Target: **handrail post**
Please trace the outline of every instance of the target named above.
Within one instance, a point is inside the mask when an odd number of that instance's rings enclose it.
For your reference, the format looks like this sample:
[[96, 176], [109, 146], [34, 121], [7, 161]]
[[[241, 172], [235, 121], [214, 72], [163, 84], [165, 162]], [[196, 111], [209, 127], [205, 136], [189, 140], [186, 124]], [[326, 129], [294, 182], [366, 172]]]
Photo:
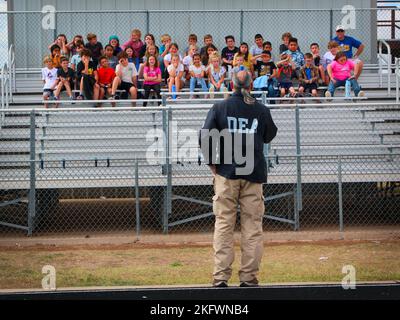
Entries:
[[300, 113], [299, 106], [296, 102], [295, 111], [295, 115], [296, 137], [296, 160], [297, 170], [296, 195], [297, 207], [295, 221], [295, 231], [299, 230], [300, 225], [299, 216], [299, 211], [302, 211], [302, 193], [301, 170], [301, 149], [300, 126]]
[[343, 239], [343, 229], [344, 231], [343, 224], [343, 198], [342, 179], [342, 160], [340, 155], [339, 155], [337, 160], [338, 164], [338, 190], [339, 210], [339, 230]]
[[382, 67], [382, 43], [380, 39], [378, 42], [378, 56], [379, 74], [379, 87], [382, 88], [383, 84]]
[[9, 87], [10, 99], [12, 99], [12, 46], [10, 46], [8, 54], [8, 64], [9, 68], [8, 72], [9, 78], [8, 76], [9, 81], [8, 85]]
[[35, 147], [36, 141], [36, 135], [35, 131], [36, 127], [35, 120], [35, 112], [33, 109], [30, 114], [30, 187], [29, 191], [28, 214], [28, 236], [32, 236], [35, 226], [36, 204], [36, 162], [35, 164], [36, 156], [36, 151]]
[[396, 103], [399, 103], [399, 87], [400, 69], [400, 58], [395, 57], [395, 72], [396, 90]]
[[387, 64], [387, 73], [388, 80], [387, 78], [388, 92], [388, 96], [390, 96], [391, 88], [391, 67], [392, 63], [391, 54], [391, 50], [390, 46], [385, 40], [381, 39], [379, 39], [379, 64], [380, 82], [380, 86], [381, 88], [383, 84], [382, 65], [382, 61], [381, 63], [382, 55], [382, 44], [384, 44], [387, 49], [387, 51], [388, 59], [386, 60]]
[[138, 159], [135, 159], [135, 203], [136, 223], [136, 240], [138, 241], [140, 237], [140, 226], [141, 228], [140, 221], [140, 201], [139, 182], [139, 168]]

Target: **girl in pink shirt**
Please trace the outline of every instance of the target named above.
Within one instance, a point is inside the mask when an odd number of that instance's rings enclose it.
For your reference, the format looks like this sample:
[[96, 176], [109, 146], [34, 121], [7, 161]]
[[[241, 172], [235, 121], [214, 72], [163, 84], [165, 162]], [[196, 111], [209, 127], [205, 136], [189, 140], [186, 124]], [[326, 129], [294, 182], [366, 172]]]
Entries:
[[[149, 97], [152, 89], [155, 93], [158, 99], [161, 99], [160, 91], [162, 90], [160, 85], [162, 80], [161, 75], [161, 71], [159, 65], [158, 59], [154, 56], [149, 56], [145, 64], [143, 72], [144, 78], [144, 92], [145, 90], [144, 98], [146, 101]], [[143, 102], [143, 107], [147, 106], [147, 102]], [[158, 105], [161, 105], [161, 102], [158, 102]]]
[[349, 81], [354, 92], [357, 97], [361, 97], [364, 96], [364, 92], [361, 89], [357, 81], [352, 73], [356, 73], [357, 64], [356, 66], [353, 61], [349, 60], [344, 52], [340, 52], [335, 56], [335, 60], [327, 66], [328, 73], [331, 80], [328, 86], [328, 89], [324, 95], [328, 98], [332, 97], [337, 87], [344, 86], [346, 85], [346, 81]]

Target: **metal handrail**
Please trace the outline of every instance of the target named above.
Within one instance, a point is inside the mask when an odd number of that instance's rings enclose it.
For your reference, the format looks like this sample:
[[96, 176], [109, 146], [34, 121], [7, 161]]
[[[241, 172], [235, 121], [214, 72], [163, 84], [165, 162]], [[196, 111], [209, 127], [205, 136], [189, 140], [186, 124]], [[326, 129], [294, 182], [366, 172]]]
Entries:
[[9, 74], [9, 69], [7, 65], [7, 63], [5, 63], [2, 68], [1, 71], [1, 109], [2, 113], [0, 117], [0, 128], [1, 128], [4, 122], [5, 117], [5, 113], [4, 111], [9, 108], [9, 100], [10, 94], [9, 89], [10, 91], [9, 82], [10, 81]]
[[[8, 112], [24, 113], [34, 111], [38, 113], [42, 113], [85, 112], [94, 112], [92, 113], [115, 111], [139, 111], [137, 112], [144, 111], [153, 112], [162, 111], [167, 108], [173, 110], [209, 110], [211, 105], [196, 105], [192, 104], [186, 105], [173, 105], [169, 104], [166, 106], [161, 106], [133, 107], [129, 106], [125, 107], [111, 107], [93, 108], [73, 107], [71, 108], [39, 109], [35, 107], [25, 108], [14, 108], [3, 111]], [[366, 101], [359, 104], [350, 104], [347, 102], [315, 103], [305, 104], [286, 104], [268, 105], [268, 109], [275, 109], [279, 110], [286, 109], [294, 109], [298, 105], [300, 109], [315, 108], [332, 108], [339, 109], [344, 108], [347, 110], [351, 110], [355, 108], [380, 107], [398, 107], [398, 103], [394, 102], [370, 102]], [[124, 100], [128, 102], [134, 102], [137, 100]]]
[[16, 92], [16, 74], [15, 55], [15, 49], [13, 44], [11, 44], [9, 49], [8, 56], [8, 63], [10, 75], [10, 81], [9, 85], [10, 89], [10, 97], [11, 103], [13, 100], [13, 93]]
[[[381, 39], [378, 40], [379, 46], [378, 57], [379, 63], [379, 67], [380, 87], [384, 86], [383, 85], [383, 81], [382, 64], [382, 60], [383, 60], [387, 63], [388, 75], [388, 96], [390, 96], [391, 88], [391, 50], [390, 46], [385, 40]], [[382, 53], [382, 44], [383, 46], [384, 44], [387, 49], [388, 57], [388, 59], [385, 58]]]

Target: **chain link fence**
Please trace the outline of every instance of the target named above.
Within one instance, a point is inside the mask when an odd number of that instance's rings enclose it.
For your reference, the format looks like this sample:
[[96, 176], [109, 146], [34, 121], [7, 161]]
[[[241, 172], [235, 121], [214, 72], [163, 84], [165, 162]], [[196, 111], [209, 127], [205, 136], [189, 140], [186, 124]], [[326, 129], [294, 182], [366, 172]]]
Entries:
[[[0, 224], [0, 236], [23, 235], [119, 233], [139, 234], [211, 232], [213, 228], [212, 198], [213, 194], [212, 177], [198, 149], [198, 133], [210, 106], [188, 106], [78, 110], [69, 109], [20, 111], [16, 110], [3, 111], [4, 117], [0, 133], [0, 181], [1, 187]], [[264, 149], [269, 173], [268, 183], [264, 187], [266, 206], [264, 226], [265, 231], [293, 232], [300, 231], [345, 231], [350, 229], [377, 228], [383, 226], [398, 228], [400, 220], [400, 153], [398, 105], [391, 103], [374, 104], [360, 102], [348, 104], [282, 105], [271, 107], [271, 113], [279, 129], [277, 137]]]
[[[122, 43], [129, 39], [131, 30], [136, 28], [141, 30], [143, 34], [148, 33], [154, 34], [157, 45], [161, 45], [160, 36], [165, 33], [171, 34], [173, 42], [179, 43], [181, 53], [188, 45], [188, 34], [195, 33], [198, 37], [198, 45], [203, 47], [203, 37], [207, 34], [212, 34], [216, 45], [220, 52], [225, 45], [224, 37], [229, 34], [235, 36], [237, 45], [241, 42], [247, 42], [250, 46], [254, 44], [254, 35], [258, 33], [264, 35], [264, 40], [272, 43], [274, 57], [278, 56], [282, 33], [289, 32], [299, 39], [299, 46], [304, 53], [309, 51], [310, 44], [316, 42], [320, 44], [322, 54], [327, 51], [327, 43], [335, 34], [335, 26], [341, 24], [347, 28], [347, 34], [359, 39], [366, 47], [361, 58], [367, 63], [377, 63], [377, 39], [398, 39], [399, 29], [396, 22], [400, 14], [400, 9], [356, 9], [348, 8], [347, 10], [329, 9], [301, 10], [263, 10], [189, 11], [88, 11], [74, 12], [70, 11], [40, 12], [16, 12], [0, 13], [0, 30], [8, 31], [8, 46], [14, 43], [16, 50], [16, 68], [39, 68], [42, 64], [42, 58], [49, 53], [48, 47], [54, 40], [58, 34], [66, 34], [69, 41], [76, 35], [86, 36], [90, 31], [96, 33], [100, 42], [107, 44], [110, 35], [118, 35]], [[1, 58], [6, 61], [7, 51], [6, 36], [2, 44]], [[398, 55], [399, 46], [393, 43], [393, 55]]]

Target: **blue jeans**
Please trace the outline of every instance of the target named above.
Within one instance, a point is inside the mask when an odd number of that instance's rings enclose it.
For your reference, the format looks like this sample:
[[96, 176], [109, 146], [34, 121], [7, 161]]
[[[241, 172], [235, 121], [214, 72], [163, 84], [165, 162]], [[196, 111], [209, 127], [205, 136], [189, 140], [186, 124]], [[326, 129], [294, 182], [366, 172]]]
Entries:
[[[334, 79], [336, 80], [336, 84], [333, 83], [332, 80], [330, 82], [328, 86], [328, 91], [330, 92], [332, 97], [334, 96], [335, 89], [341, 86], [345, 86], [346, 80], [338, 80]], [[358, 96], [358, 94], [361, 90], [361, 89], [356, 79], [352, 79], [348, 81], [350, 81], [352, 89], [353, 89], [356, 96]]]
[[[268, 97], [274, 98], [277, 97], [277, 90], [274, 88], [278, 87], [278, 83], [276, 79], [274, 78], [273, 78], [268, 81]], [[275, 100], [270, 100], [269, 103], [271, 104], [275, 104]]]
[[190, 92], [193, 93], [195, 89], [196, 85], [200, 84], [203, 92], [207, 92], [208, 90], [206, 83], [204, 78], [199, 78], [191, 77], [190, 80]]

